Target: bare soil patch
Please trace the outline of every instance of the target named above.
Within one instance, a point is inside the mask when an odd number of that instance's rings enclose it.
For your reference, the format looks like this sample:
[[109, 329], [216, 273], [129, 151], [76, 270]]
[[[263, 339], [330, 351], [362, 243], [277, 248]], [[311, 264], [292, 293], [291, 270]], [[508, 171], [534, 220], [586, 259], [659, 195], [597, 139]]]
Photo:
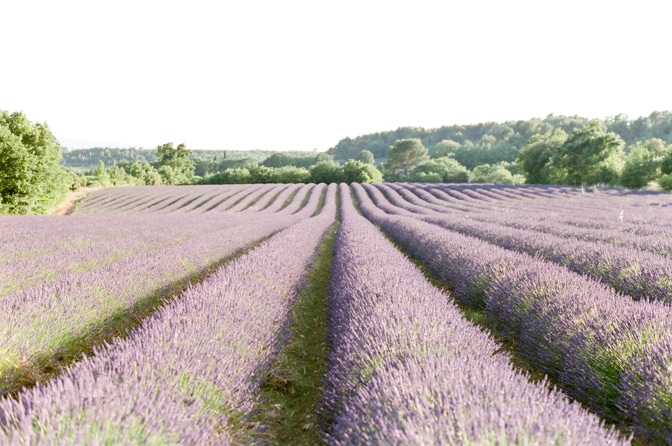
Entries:
[[67, 196], [65, 200], [55, 209], [48, 214], [51, 215], [70, 215], [74, 213], [76, 209], [77, 204], [83, 199], [90, 193], [100, 188], [98, 187], [84, 187], [74, 191], [70, 191]]

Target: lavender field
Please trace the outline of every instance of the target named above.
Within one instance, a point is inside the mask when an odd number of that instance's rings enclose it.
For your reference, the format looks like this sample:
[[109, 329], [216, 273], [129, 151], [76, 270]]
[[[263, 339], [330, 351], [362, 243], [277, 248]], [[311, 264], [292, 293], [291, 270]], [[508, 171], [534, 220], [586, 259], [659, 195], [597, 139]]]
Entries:
[[[297, 373], [319, 375], [311, 395], [312, 407], [297, 428], [326, 444], [488, 444], [672, 444], [672, 195], [653, 192], [550, 186], [386, 183], [378, 184], [332, 184], [127, 187], [101, 189], [89, 195], [71, 216], [0, 216], [0, 445], [132, 444], [285, 444], [281, 417], [294, 410], [281, 399], [267, 408], [267, 388], [294, 399], [298, 386], [279, 362], [295, 338], [325, 334], [321, 359], [299, 350]], [[329, 279], [321, 308], [325, 321], [303, 333], [294, 328], [318, 272]], [[294, 444], [309, 443], [297, 436]]]

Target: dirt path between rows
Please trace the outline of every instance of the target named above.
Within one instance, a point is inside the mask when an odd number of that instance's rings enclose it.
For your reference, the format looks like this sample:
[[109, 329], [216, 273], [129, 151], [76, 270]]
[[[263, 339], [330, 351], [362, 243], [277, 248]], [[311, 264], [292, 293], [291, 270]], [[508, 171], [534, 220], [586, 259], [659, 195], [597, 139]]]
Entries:
[[69, 192], [65, 201], [60, 204], [58, 208], [49, 213], [49, 215], [70, 215], [74, 213], [76, 209], [77, 204], [83, 199], [90, 193], [101, 188], [97, 187], [83, 187], [76, 191], [71, 191]]

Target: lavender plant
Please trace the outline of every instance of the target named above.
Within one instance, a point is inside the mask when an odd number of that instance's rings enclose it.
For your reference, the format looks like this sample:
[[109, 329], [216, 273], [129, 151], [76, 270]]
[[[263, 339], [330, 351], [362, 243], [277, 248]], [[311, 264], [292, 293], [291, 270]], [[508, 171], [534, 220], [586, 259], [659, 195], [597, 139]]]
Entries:
[[[186, 239], [179, 242], [164, 240], [165, 247], [150, 250], [119, 259], [98, 258], [95, 249], [87, 252], [92, 268], [78, 272], [49, 269], [50, 274], [61, 274], [54, 281], [44, 280], [25, 289], [5, 296], [0, 303], [0, 395], [11, 392], [40, 376], [39, 368], [60, 366], [61, 361], [67, 361], [86, 345], [88, 337], [103, 338], [115, 333], [114, 326], [119, 318], [134, 317], [135, 311], [156, 295], [166, 294], [176, 284], [246, 249], [253, 244], [292, 224], [311, 216], [316, 212], [324, 185], [309, 188], [318, 190], [298, 213], [302, 203], [293, 204], [278, 213], [240, 218], [235, 225], [217, 222], [214, 216], [205, 219], [212, 227], [198, 235], [185, 228]], [[155, 221], [145, 217], [150, 227], [157, 228], [187, 222], [178, 217], [166, 219], [155, 215]], [[173, 237], [180, 234], [167, 230]], [[13, 277], [25, 278], [26, 274]]]
[[[405, 200], [392, 187], [385, 185], [367, 186], [368, 190], [375, 188], [380, 189], [391, 202], [384, 208], [389, 212], [398, 212], [403, 215], [415, 216], [425, 221], [487, 241], [511, 250], [540, 256], [547, 260], [564, 266], [577, 273], [589, 275], [636, 299], [651, 299], [672, 303], [672, 259], [647, 252], [599, 243], [562, 238], [548, 234], [502, 226], [496, 224], [457, 217], [447, 213], [440, 213], [426, 206], [421, 206]], [[377, 204], [383, 203], [383, 198], [379, 198]]]
[[230, 444], [236, 437], [240, 417], [250, 410], [284, 334], [295, 297], [322, 237], [335, 218], [335, 185], [327, 189], [326, 204], [317, 217], [304, 219], [277, 234], [247, 254], [231, 262], [199, 284], [191, 287], [175, 300], [148, 319], [126, 339], [120, 339], [97, 351], [95, 355], [75, 364], [50, 382], [22, 392], [14, 399], [0, 400], [0, 444], [22, 444]]
[[350, 199], [349, 188], [341, 184], [341, 224], [337, 236], [330, 297], [331, 303], [329, 332], [332, 346], [326, 383], [325, 409], [334, 420], [326, 434], [327, 444], [574, 444], [582, 442], [593, 444], [620, 444], [628, 441], [618, 439], [614, 431], [603, 428], [598, 418], [566, 400], [563, 395], [540, 384], [531, 384], [525, 375], [515, 372], [504, 355], [495, 355], [498, 347], [489, 336], [464, 320], [445, 294], [430, 285], [419, 271], [365, 219], [358, 215]]
[[[369, 196], [363, 186], [353, 185], [353, 190], [359, 199], [363, 213], [410, 253], [423, 261], [432, 272], [455, 287], [456, 297], [471, 306], [483, 305], [487, 319], [500, 329], [500, 333], [516, 342], [524, 355], [541, 370], [552, 375], [566, 392], [625, 429], [633, 429], [640, 438], [655, 442], [667, 441], [671, 433], [668, 401], [672, 401], [672, 390], [664, 384], [669, 382], [669, 367], [672, 357], [664, 355], [671, 350], [672, 308], [660, 302], [634, 301], [595, 281], [543, 260], [520, 254], [403, 215], [388, 215], [374, 205], [375, 195]], [[652, 392], [641, 397], [637, 389], [647, 389]], [[470, 285], [482, 291], [480, 297], [470, 290]]]

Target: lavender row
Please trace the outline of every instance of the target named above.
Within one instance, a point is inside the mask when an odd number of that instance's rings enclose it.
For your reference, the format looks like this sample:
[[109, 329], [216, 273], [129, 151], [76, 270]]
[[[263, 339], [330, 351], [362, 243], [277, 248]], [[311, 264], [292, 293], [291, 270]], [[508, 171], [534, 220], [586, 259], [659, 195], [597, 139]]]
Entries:
[[[148, 218], [144, 216], [115, 216], [109, 215], [68, 217], [67, 221], [60, 218], [41, 220], [39, 225], [31, 218], [18, 217], [11, 220], [7, 227], [32, 226], [33, 237], [12, 243], [10, 248], [4, 253], [8, 260], [0, 264], [0, 300], [13, 293], [59, 280], [67, 276], [71, 277], [105, 267], [128, 258], [136, 257], [163, 250], [171, 246], [179, 246], [192, 239], [207, 237], [246, 223], [251, 217], [229, 216], [225, 218], [207, 215], [203, 216], [168, 215], [162, 218]], [[51, 231], [55, 224], [72, 222], [78, 224], [67, 225], [68, 232], [55, 233]], [[20, 256], [23, 247], [26, 251]]]
[[[77, 214], [124, 213], [170, 213], [174, 212], [183, 213], [206, 213], [212, 211], [219, 212], [228, 211], [236, 205], [241, 205], [235, 211], [244, 209], [246, 203], [256, 199], [264, 202], [263, 208], [275, 203], [271, 199], [279, 197], [279, 192], [286, 190], [292, 192], [309, 185], [229, 185], [207, 186], [171, 186], [108, 188], [92, 192], [78, 208]], [[261, 210], [260, 206], [253, 210]], [[285, 202], [281, 199], [280, 206]]]
[[632, 230], [638, 233], [646, 232], [652, 235], [669, 235], [669, 227], [666, 223], [672, 216], [669, 195], [655, 192], [640, 193], [633, 191], [620, 191], [607, 189], [586, 193], [578, 193], [579, 189], [566, 187], [552, 194], [544, 193], [549, 188], [494, 185], [396, 184], [390, 183], [398, 189], [407, 187], [417, 194], [422, 193], [424, 199], [448, 209], [469, 212], [472, 217], [498, 218], [509, 215], [522, 220], [529, 217], [536, 220], [546, 219], [554, 223], [577, 227], [592, 227], [596, 225], [617, 231]]
[[[502, 199], [504, 192], [512, 189], [492, 185], [487, 191], [492, 198], [500, 195], [500, 199], [483, 202], [477, 207], [470, 208], [495, 218], [509, 215], [523, 219], [527, 217], [576, 228], [591, 229], [608, 229], [620, 232], [631, 232], [641, 235], [649, 235], [670, 236], [669, 220], [672, 216], [672, 201], [669, 194], [658, 192], [618, 191], [602, 190], [591, 193], [584, 193], [564, 196], [560, 195], [547, 199], [538, 195], [524, 203]], [[457, 207], [464, 208], [464, 200], [457, 200], [446, 192], [454, 193], [449, 185], [414, 185], [414, 192], [420, 189], [443, 200], [443, 204], [452, 208]], [[485, 194], [486, 189], [473, 189], [474, 193]], [[406, 186], [399, 183], [398, 187]]]
[[[6, 260], [0, 263], [0, 299], [10, 293], [18, 292], [43, 283], [56, 281], [67, 275], [79, 274], [101, 268], [129, 257], [144, 255], [153, 251], [182, 243], [186, 240], [247, 223], [249, 219], [279, 211], [281, 205], [272, 206], [269, 202], [269, 208], [256, 212], [249, 210], [245, 213], [192, 215], [173, 212], [160, 218], [149, 218], [137, 215], [92, 215], [57, 218], [11, 217], [5, 226], [8, 232], [15, 232], [24, 234], [15, 236], [13, 240], [4, 242], [0, 254]], [[304, 195], [312, 191], [313, 185], [303, 186], [303, 194], [297, 194], [298, 199], [283, 213], [290, 213], [299, 209]], [[276, 198], [282, 198], [282, 205], [286, 204], [287, 196], [281, 197], [279, 193]], [[315, 193], [319, 194], [323, 186], [318, 186]]]
[[285, 212], [249, 220], [247, 225], [242, 225], [192, 238], [180, 244], [139, 256], [130, 257], [105, 267], [77, 275], [67, 275], [57, 281], [48, 283], [11, 296], [0, 301], [0, 392], [4, 394], [5, 388], [13, 388], [13, 376], [23, 377], [22, 370], [29, 369], [31, 364], [43, 357], [59, 357], [63, 349], [109, 318], [132, 309], [156, 293], [165, 293], [176, 283], [202, 271], [215, 263], [239, 253], [254, 243], [296, 222], [310, 217], [316, 212], [323, 185], [318, 185], [307, 204], [298, 212], [293, 214]]
[[110, 212], [116, 213], [127, 212], [156, 212], [186, 197], [197, 196], [201, 197], [205, 196], [207, 200], [203, 205], [204, 211], [237, 195], [251, 190], [252, 185], [231, 185], [226, 187], [218, 186], [157, 186], [153, 187], [137, 186], [131, 186], [120, 188], [107, 188], [92, 192], [77, 208], [77, 214], [99, 213]]
[[512, 368], [507, 357], [496, 353], [498, 347], [493, 339], [462, 318], [459, 310], [448, 302], [449, 297], [429, 284], [421, 273], [370, 223], [358, 214], [351, 201], [348, 187], [341, 184], [341, 225], [337, 235], [330, 293], [330, 321], [329, 330], [331, 349], [326, 380], [325, 409], [334, 420], [326, 436], [328, 444], [339, 445], [364, 444], [579, 444], [622, 444], [615, 432], [603, 428], [598, 418], [568, 401], [561, 393], [547, 388], [544, 383], [536, 385]]
[[[574, 210], [568, 210], [566, 200], [555, 200], [552, 206], [542, 211], [531, 202], [526, 203], [522, 206], [500, 201], [492, 210], [469, 214], [470, 218], [479, 221], [557, 235], [564, 238], [569, 237], [585, 241], [593, 241], [651, 252], [668, 257], [672, 256], [672, 244], [669, 240], [672, 230], [668, 224], [660, 224], [660, 220], [668, 221], [656, 206], [644, 210], [638, 209], [636, 197], [625, 196], [610, 202], [608, 211], [598, 211], [592, 202], [585, 202]], [[431, 186], [423, 186], [411, 184], [387, 183], [409, 202], [429, 207], [433, 211], [456, 213], [455, 211], [470, 212], [454, 202], [439, 199], [441, 192], [429, 193]], [[592, 223], [587, 227], [576, 222]], [[627, 216], [623, 218], [624, 210]]]
[[421, 259], [433, 273], [454, 286], [457, 298], [467, 305], [484, 310], [487, 319], [500, 328], [501, 334], [515, 341], [523, 355], [540, 370], [550, 375], [559, 382], [565, 392], [626, 429], [632, 425], [639, 437], [654, 441], [672, 443], [672, 414], [668, 406], [672, 398], [672, 388], [669, 383], [672, 360], [672, 308], [659, 302], [634, 302], [600, 283], [548, 262], [498, 247], [478, 239], [462, 235], [416, 219], [386, 214], [374, 205], [361, 185], [352, 185], [365, 216], [382, 227], [385, 232], [412, 255]]
[[191, 287], [175, 300], [148, 319], [126, 339], [119, 339], [93, 356], [73, 365], [49, 383], [20, 393], [17, 398], [0, 400], [0, 443], [9, 445], [126, 444], [232, 444], [237, 437], [231, 418], [247, 414], [257, 398], [257, 391], [284, 338], [295, 298], [316, 251], [326, 231], [335, 220], [335, 184], [327, 191], [327, 204], [318, 216], [303, 220], [277, 234], [247, 254], [231, 262], [197, 285]]
[[[55, 252], [78, 246], [95, 244], [99, 239], [122, 238], [141, 230], [142, 218], [124, 214], [119, 210], [102, 208], [100, 214], [106, 215], [84, 215], [78, 211], [78, 215], [65, 217], [26, 216], [19, 218], [12, 216], [0, 216], [2, 227], [0, 234], [0, 262], [10, 261], [18, 257], [30, 257], [38, 254]], [[152, 229], [153, 224], [161, 224], [159, 220], [145, 220], [145, 225], [149, 228], [146, 232], [148, 237], [154, 232], [178, 231], [182, 233], [198, 233], [213, 224], [209, 221], [204, 225], [198, 223], [204, 219], [202, 215], [185, 216], [185, 225], [168, 225], [164, 228]], [[145, 188], [137, 193], [144, 192], [144, 196], [152, 196], [158, 188], [166, 197], [173, 189], [169, 187]], [[89, 195], [79, 207], [80, 209], [96, 198], [97, 193], [106, 192], [110, 189], [102, 189]], [[129, 202], [134, 193], [124, 194], [127, 188], [117, 188], [116, 195]], [[191, 193], [194, 197], [207, 196], [207, 190], [192, 189]], [[122, 220], [120, 225], [110, 225], [110, 213], [114, 214], [113, 218]], [[95, 227], [97, 239], [89, 236], [90, 229]], [[219, 189], [217, 193], [226, 196], [228, 189]]]
[[[508, 249], [541, 257], [546, 260], [562, 265], [577, 273], [591, 276], [636, 299], [657, 300], [672, 304], [672, 259], [648, 252], [591, 242], [570, 239], [513, 228], [437, 212], [428, 207], [406, 201], [391, 187], [384, 185], [374, 186], [366, 185], [368, 191], [376, 195], [376, 204], [388, 211], [416, 217], [428, 222], [436, 224], [448, 229], [478, 238]], [[378, 194], [383, 190], [389, 202]]]

